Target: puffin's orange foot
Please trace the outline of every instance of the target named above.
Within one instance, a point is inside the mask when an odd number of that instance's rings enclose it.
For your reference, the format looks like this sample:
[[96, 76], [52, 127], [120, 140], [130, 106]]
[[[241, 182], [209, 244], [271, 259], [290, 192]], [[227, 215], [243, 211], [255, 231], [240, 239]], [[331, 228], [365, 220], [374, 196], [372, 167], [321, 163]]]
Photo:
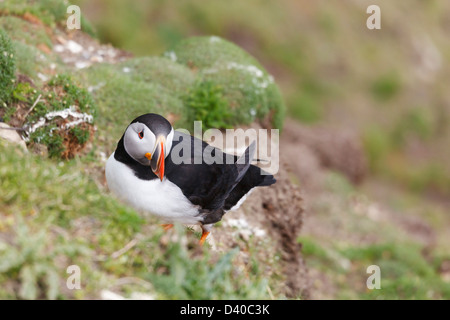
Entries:
[[199, 242], [200, 245], [203, 245], [206, 239], [210, 233], [211, 232], [204, 231], [203, 229], [203, 232]]
[[161, 226], [163, 227], [164, 231], [166, 231], [170, 229], [175, 225], [171, 224], [162, 224]]

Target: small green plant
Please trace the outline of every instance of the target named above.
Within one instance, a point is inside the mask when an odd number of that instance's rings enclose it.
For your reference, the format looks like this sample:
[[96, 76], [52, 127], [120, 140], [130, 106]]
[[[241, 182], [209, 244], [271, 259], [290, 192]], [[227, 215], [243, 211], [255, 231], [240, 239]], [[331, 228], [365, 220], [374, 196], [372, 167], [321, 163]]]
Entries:
[[71, 129], [70, 128], [70, 133], [74, 135], [80, 145], [83, 145], [89, 140], [90, 136], [90, 132], [87, 130], [83, 129], [79, 127], [75, 127]]
[[429, 139], [433, 132], [433, 122], [432, 115], [430, 110], [426, 108], [418, 108], [420, 107], [409, 110], [404, 116], [402, 116], [394, 128], [392, 135], [394, 142], [397, 146], [402, 146], [408, 138], [408, 137], [413, 136], [423, 140]]
[[15, 86], [15, 73], [16, 69], [15, 62], [14, 51], [12, 45], [11, 40], [4, 30], [0, 30], [0, 95], [0, 101], [1, 107], [6, 108], [10, 100], [10, 98]]
[[387, 155], [392, 148], [390, 138], [388, 134], [382, 127], [376, 126], [371, 126], [364, 131], [363, 140], [364, 148], [368, 159], [370, 168], [372, 171], [376, 171], [382, 168], [385, 159]]
[[398, 75], [394, 73], [391, 73], [386, 75], [381, 76], [373, 82], [371, 89], [373, 95], [377, 100], [381, 101], [385, 101], [389, 100], [395, 96], [400, 91], [401, 87], [401, 81]]
[[[66, 117], [56, 116], [52, 118], [47, 117], [49, 113], [53, 112], [69, 110], [74, 113], [82, 113], [94, 120], [96, 113], [96, 106], [92, 97], [88, 91], [74, 83], [70, 76], [63, 74], [52, 78], [44, 87], [40, 92], [34, 91], [28, 97], [29, 104], [36, 100], [38, 95], [44, 97], [37, 104], [26, 120], [29, 125], [32, 126], [40, 121], [45, 120], [45, 125], [37, 128], [29, 137], [30, 141], [46, 145], [48, 149], [49, 156], [54, 157], [71, 158], [82, 149], [91, 136], [92, 121], [80, 118], [82, 121], [74, 126], [65, 126], [76, 120], [72, 119], [70, 115]], [[18, 98], [28, 99], [26, 95], [23, 98], [18, 92]]]
[[55, 260], [62, 257], [74, 257], [78, 255], [82, 252], [86, 252], [87, 248], [60, 240], [54, 243], [47, 233], [45, 228], [41, 227], [39, 231], [32, 230], [20, 215], [16, 215], [17, 222], [14, 229], [14, 243], [10, 245], [0, 240], [0, 282], [4, 281], [3, 277], [6, 276], [10, 281], [14, 280], [18, 282], [19, 286], [14, 294], [15, 298], [30, 299], [55, 299], [59, 297], [61, 293], [61, 284], [65, 276], [64, 269], [55, 265]]
[[223, 91], [221, 87], [210, 81], [198, 81], [189, 92], [185, 100], [186, 105], [192, 121], [201, 120], [202, 124], [205, 129], [212, 128], [229, 128], [231, 124], [230, 121], [232, 115], [229, 108], [230, 108], [229, 103], [223, 95]]

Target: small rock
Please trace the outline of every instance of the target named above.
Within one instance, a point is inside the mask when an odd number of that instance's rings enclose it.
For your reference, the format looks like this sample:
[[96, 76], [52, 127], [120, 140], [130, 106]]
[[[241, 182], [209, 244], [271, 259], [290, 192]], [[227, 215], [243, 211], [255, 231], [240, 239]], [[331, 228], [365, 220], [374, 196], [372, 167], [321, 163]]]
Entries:
[[[5, 123], [0, 123], [0, 139], [5, 141], [10, 144], [16, 144], [20, 146], [24, 151], [28, 151], [25, 143], [17, 132], [16, 130], [8, 129], [11, 127]], [[1, 129], [3, 128], [9, 128], [7, 129]]]
[[40, 80], [44, 81], [44, 82], [48, 80], [48, 77], [45, 75], [41, 73], [37, 73], [37, 77], [38, 76]]
[[66, 47], [70, 52], [75, 53], [79, 53], [83, 51], [83, 47], [81, 45], [74, 41], [73, 40], [69, 40], [66, 45]]
[[114, 292], [107, 290], [103, 290], [100, 292], [100, 296], [102, 300], [125, 300], [125, 297], [122, 296]]
[[78, 61], [75, 63], [75, 67], [79, 69], [82, 69], [90, 66], [91, 64], [90, 62], [84, 61]]
[[59, 52], [60, 53], [64, 51], [65, 49], [63, 45], [57, 45], [59, 44], [53, 46], [53, 50], [56, 52]]

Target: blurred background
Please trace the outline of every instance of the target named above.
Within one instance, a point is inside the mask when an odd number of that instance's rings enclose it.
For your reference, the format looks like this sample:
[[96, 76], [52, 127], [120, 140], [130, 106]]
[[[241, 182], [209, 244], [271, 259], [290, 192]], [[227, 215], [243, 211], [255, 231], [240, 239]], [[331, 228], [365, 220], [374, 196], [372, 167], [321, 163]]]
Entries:
[[[145, 57], [164, 55], [179, 42], [191, 36], [217, 36], [236, 44], [258, 60], [278, 85], [286, 107], [280, 144], [284, 165], [290, 169], [289, 180], [301, 189], [305, 212], [299, 239], [306, 268], [310, 298], [322, 299], [450, 299], [450, 142], [450, 37], [450, 2], [435, 0], [424, 1], [352, 0], [341, 1], [323, 0], [246, 0], [212, 1], [190, 0], [136, 0], [130, 1], [108, 0], [74, 0], [70, 2], [79, 5], [83, 16], [88, 22], [83, 30], [100, 41], [124, 51], [123, 56]], [[365, 269], [370, 265], [380, 265], [382, 277], [382, 290], [370, 290], [365, 286], [368, 275]], [[381, 10], [381, 30], [369, 30], [366, 26], [367, 6], [377, 4]], [[105, 267], [115, 271], [124, 267], [112, 263]], [[165, 297], [181, 297], [168, 289]], [[108, 149], [116, 139], [106, 137]], [[100, 164], [88, 164], [100, 170]], [[237, 297], [261, 297], [248, 294]], [[135, 221], [132, 213], [127, 219]]]

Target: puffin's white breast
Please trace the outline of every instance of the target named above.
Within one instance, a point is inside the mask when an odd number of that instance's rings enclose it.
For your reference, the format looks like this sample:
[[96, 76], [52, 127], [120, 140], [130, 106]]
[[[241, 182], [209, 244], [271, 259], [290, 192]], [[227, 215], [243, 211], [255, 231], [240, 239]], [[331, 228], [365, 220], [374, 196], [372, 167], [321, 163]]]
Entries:
[[202, 218], [198, 215], [199, 209], [195, 206], [185, 197], [180, 188], [166, 178], [161, 181], [159, 179], [149, 180], [143, 180], [136, 177], [133, 171], [126, 165], [116, 160], [113, 153], [107, 161], [105, 171], [107, 183], [109, 188], [118, 198], [134, 207], [135, 209], [153, 214], [162, 218], [167, 222], [179, 222], [185, 224], [197, 224]]

